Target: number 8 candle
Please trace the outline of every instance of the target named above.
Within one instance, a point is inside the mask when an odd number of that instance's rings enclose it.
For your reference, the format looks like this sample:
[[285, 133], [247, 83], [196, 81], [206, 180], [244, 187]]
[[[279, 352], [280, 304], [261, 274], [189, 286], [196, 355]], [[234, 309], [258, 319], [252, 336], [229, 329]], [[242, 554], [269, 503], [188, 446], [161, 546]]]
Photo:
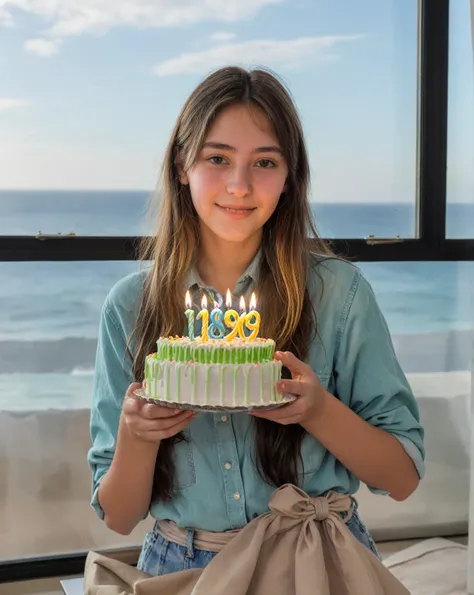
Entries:
[[207, 299], [205, 294], [201, 301], [201, 309], [197, 316], [197, 320], [202, 319], [202, 324], [201, 339], [203, 342], [207, 342], [209, 337], [208, 336], [209, 314], [207, 307]]
[[223, 313], [218, 304], [214, 301], [214, 308], [211, 312], [210, 319], [211, 319], [211, 323], [208, 330], [211, 339], [222, 339], [225, 335], [225, 329], [223, 319]]

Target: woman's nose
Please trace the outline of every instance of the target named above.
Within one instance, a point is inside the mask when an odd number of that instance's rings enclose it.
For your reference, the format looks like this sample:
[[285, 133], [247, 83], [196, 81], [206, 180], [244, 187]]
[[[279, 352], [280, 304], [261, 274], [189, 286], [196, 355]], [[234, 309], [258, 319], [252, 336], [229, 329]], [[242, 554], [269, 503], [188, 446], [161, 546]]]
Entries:
[[242, 198], [246, 196], [251, 193], [251, 182], [250, 175], [247, 168], [235, 168], [229, 175], [227, 182], [227, 189], [228, 193], [237, 197], [238, 198]]

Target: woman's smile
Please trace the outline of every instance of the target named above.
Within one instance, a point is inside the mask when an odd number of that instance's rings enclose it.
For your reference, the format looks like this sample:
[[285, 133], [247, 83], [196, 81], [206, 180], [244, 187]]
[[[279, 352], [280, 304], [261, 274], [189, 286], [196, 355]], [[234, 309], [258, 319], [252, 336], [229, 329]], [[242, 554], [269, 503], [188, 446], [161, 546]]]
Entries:
[[236, 220], [248, 218], [256, 209], [256, 207], [243, 207], [231, 206], [223, 205], [216, 203], [216, 205], [219, 209], [222, 212], [229, 217], [233, 219], [238, 219]]

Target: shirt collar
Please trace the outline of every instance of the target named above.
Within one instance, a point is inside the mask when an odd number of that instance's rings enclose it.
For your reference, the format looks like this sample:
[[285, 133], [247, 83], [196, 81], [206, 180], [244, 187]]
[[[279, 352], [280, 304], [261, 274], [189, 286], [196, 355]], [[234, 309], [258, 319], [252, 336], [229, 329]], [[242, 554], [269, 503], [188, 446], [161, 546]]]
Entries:
[[[247, 268], [237, 281], [236, 288], [245, 284], [250, 280], [256, 285], [258, 283], [260, 267], [262, 256], [262, 249], [261, 246]], [[207, 287], [200, 277], [194, 263], [193, 263], [185, 279], [185, 288], [190, 289], [196, 286], [203, 288]]]

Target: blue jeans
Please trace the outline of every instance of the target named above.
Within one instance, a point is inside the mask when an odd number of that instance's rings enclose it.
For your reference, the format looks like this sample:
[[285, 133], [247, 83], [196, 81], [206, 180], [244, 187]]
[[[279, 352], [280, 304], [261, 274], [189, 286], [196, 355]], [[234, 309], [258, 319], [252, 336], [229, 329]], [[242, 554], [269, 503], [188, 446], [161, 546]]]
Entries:
[[[216, 553], [197, 549], [193, 545], [194, 529], [187, 529], [187, 547], [182, 546], [164, 539], [154, 530], [147, 533], [137, 565], [139, 569], [153, 576], [157, 576], [189, 569], [201, 569], [207, 566]], [[360, 518], [357, 512], [357, 503], [353, 498], [353, 511], [352, 516], [346, 524], [348, 528], [358, 540], [377, 556], [378, 554], [372, 536]], [[344, 512], [340, 515], [344, 518]]]

